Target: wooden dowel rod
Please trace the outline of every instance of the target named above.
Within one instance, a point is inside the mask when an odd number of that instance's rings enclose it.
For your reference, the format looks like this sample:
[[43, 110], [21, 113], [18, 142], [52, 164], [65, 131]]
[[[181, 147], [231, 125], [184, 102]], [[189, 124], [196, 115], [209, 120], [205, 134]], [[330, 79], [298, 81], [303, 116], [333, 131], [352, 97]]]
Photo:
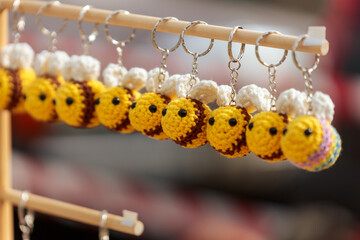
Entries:
[[[26, 204], [26, 208], [34, 210], [34, 211], [78, 222], [95, 226], [99, 226], [100, 222], [101, 215], [101, 211], [99, 211], [56, 200], [40, 196], [33, 194], [29, 194], [29, 199]], [[144, 230], [144, 224], [140, 221], [136, 222], [133, 227], [126, 226], [122, 224], [123, 217], [112, 214], [108, 214], [108, 217], [105, 226], [108, 229], [126, 233], [138, 236], [142, 234]], [[14, 205], [18, 205], [20, 201], [22, 192], [18, 190], [11, 189], [6, 191], [2, 192], [2, 198], [9, 201]]]
[[[123, 14], [119, 14], [111, 19], [109, 24], [132, 28], [148, 30], [152, 30], [155, 24], [160, 18], [156, 17], [134, 14], [125, 15]], [[227, 41], [232, 28], [213, 25], [198, 24], [186, 31], [186, 35], [189, 35]], [[47, 16], [77, 20], [82, 7], [65, 4], [53, 5], [44, 9], [42, 15]], [[260, 45], [275, 48], [291, 50], [293, 44], [297, 38], [297, 36], [281, 35], [272, 34], [262, 40]], [[239, 30], [235, 33], [232, 41], [255, 45], [257, 39], [262, 32], [243, 29], [244, 30]], [[92, 8], [84, 15], [84, 21], [102, 23], [104, 23], [106, 18], [112, 11]], [[180, 34], [183, 29], [189, 22], [185, 21], [169, 21], [159, 25], [157, 31]], [[299, 43], [298, 51], [313, 53], [318, 53], [322, 55], [327, 55], [329, 48], [329, 42], [326, 39], [321, 46], [304, 46]], [[36, 14], [38, 10], [45, 2], [40, 1], [21, 1], [19, 11], [27, 13]], [[12, 9], [13, 0], [2, 0], [2, 8]]]
[[[11, 188], [11, 116], [9, 111], [4, 110], [0, 111], [0, 192], [5, 191]], [[13, 209], [11, 203], [5, 199], [0, 199], [0, 240], [12, 240], [14, 228], [13, 227]], [[8, 43], [8, 11], [3, 9], [0, 13], [0, 48]]]

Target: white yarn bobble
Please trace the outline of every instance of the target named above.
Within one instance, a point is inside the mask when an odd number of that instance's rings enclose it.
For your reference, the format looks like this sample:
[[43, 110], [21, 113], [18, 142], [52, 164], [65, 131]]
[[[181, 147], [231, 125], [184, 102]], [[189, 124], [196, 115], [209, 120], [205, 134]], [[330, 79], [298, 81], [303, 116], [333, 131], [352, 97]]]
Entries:
[[179, 74], [175, 74], [166, 79], [161, 89], [160, 88], [160, 93], [163, 95], [165, 95], [171, 98], [175, 98], [176, 96], [176, 85], [179, 80], [181, 77], [181, 75]]
[[48, 74], [52, 76], [57, 76], [62, 73], [61, 72], [63, 68], [65, 63], [69, 60], [69, 56], [66, 52], [62, 51], [50, 52], [45, 50], [36, 55], [34, 62], [34, 69], [37, 75], [40, 76], [45, 75], [43, 74]]
[[134, 90], [138, 90], [144, 87], [146, 83], [147, 77], [148, 79], [148, 74], [146, 70], [142, 68], [134, 67], [135, 68], [131, 68], [125, 75], [122, 81], [122, 86], [129, 89]]
[[[190, 90], [190, 86], [189, 82], [191, 78], [191, 76], [190, 74], [186, 74], [184, 75], [180, 75], [176, 83], [176, 94], [178, 98], [184, 98], [186, 97], [189, 90]], [[199, 78], [196, 78], [194, 84], [198, 83], [200, 81]]]
[[205, 104], [209, 103], [215, 100], [217, 96], [218, 87], [216, 82], [215, 82], [211, 80], [202, 80], [194, 85], [189, 92], [189, 97], [197, 100]]
[[256, 110], [261, 112], [264, 111], [269, 111], [271, 106], [271, 95], [269, 92], [266, 88], [262, 88], [254, 84], [250, 84], [241, 88], [238, 93], [236, 99], [236, 104], [241, 107], [246, 108], [250, 113], [256, 111]]
[[34, 56], [34, 52], [32, 48], [26, 43], [12, 43], [14, 44], [9, 44], [4, 47], [1, 51], [0, 58], [0, 63], [2, 67], [7, 68], [12, 70], [25, 69], [30, 68], [33, 62]]
[[103, 79], [104, 83], [107, 88], [117, 86], [122, 86], [122, 81], [127, 72], [127, 70], [125, 67], [121, 66], [117, 65], [119, 64], [110, 63], [103, 71]]
[[314, 116], [319, 119], [324, 119], [324, 118], [331, 123], [333, 119], [335, 106], [330, 97], [330, 96], [319, 91], [318, 91], [313, 95], [312, 102], [312, 111]]
[[291, 88], [291, 89], [286, 90], [280, 94], [276, 102], [276, 108], [278, 112], [292, 116], [294, 116], [305, 115], [307, 111], [306, 98], [306, 94], [303, 92]]
[[100, 62], [96, 59], [90, 56], [82, 55], [80, 56], [76, 55], [72, 55], [69, 60], [64, 64], [63, 73], [62, 73], [65, 80], [69, 81], [70, 80], [74, 80], [79, 82], [83, 82], [88, 80], [90, 79], [97, 80], [100, 74]]
[[[160, 68], [159, 69], [158, 67], [153, 69], [148, 72], [148, 78], [146, 82], [146, 90], [149, 92], [153, 92], [157, 91], [158, 87], [159, 80]], [[169, 73], [167, 72], [165, 72], [165, 80], [169, 77]]]
[[232, 90], [230, 86], [228, 85], [221, 85], [218, 87], [217, 94], [217, 98], [216, 102], [218, 105], [219, 106], [226, 106], [230, 104], [231, 98], [231, 92]]

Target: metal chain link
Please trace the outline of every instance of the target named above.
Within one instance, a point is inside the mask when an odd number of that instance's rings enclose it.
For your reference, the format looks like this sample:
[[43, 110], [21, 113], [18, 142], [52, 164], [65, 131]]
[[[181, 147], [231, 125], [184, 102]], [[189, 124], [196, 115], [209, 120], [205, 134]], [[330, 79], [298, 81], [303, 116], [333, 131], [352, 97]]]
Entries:
[[13, 19], [12, 34], [14, 39], [13, 41], [14, 43], [18, 43], [20, 41], [21, 33], [22, 32], [24, 31], [25, 27], [25, 18], [23, 13], [19, 13], [13, 12]]
[[188, 91], [187, 95], [187, 97], [189, 93], [192, 88], [196, 83], [196, 79], [198, 75], [198, 59], [199, 55], [200, 54], [196, 53], [193, 55], [194, 59], [193, 60], [192, 71], [189, 81], [189, 85], [190, 87]]
[[167, 60], [170, 53], [171, 52], [167, 49], [164, 49], [166, 50], [162, 52], [161, 66], [160, 66], [158, 78], [158, 92], [161, 89], [165, 81], [167, 69]]
[[305, 89], [306, 97], [306, 101], [308, 104], [308, 114], [312, 114], [312, 105], [313, 89], [313, 85], [311, 77], [311, 70], [307, 69], [309, 70], [302, 71], [305, 82]]
[[123, 47], [121, 46], [117, 47], [116, 46], [116, 50], [118, 54], [118, 59], [117, 61], [119, 66], [122, 67], [123, 67]]
[[269, 88], [271, 96], [271, 110], [274, 111], [276, 110], [276, 99], [277, 95], [276, 84], [275, 78], [276, 80], [276, 66], [272, 64], [270, 64], [268, 68], [269, 80]]
[[[228, 62], [228, 67], [230, 70], [231, 71], [230, 74], [231, 80], [230, 78], [231, 96], [230, 105], [235, 106], [236, 104], [236, 87], [238, 79], [238, 70], [239, 70], [241, 66], [240, 59], [233, 59]], [[233, 63], [238, 65], [232, 66], [231, 66], [232, 62]]]

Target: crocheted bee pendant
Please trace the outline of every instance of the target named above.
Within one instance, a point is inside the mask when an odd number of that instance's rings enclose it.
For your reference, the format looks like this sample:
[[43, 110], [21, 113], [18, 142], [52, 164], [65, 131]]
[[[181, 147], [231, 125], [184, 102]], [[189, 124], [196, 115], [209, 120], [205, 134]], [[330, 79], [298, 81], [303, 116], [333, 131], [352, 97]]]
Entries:
[[135, 129], [152, 138], [161, 140], [169, 138], [164, 132], [161, 123], [161, 118], [163, 113], [164, 115], [166, 111], [164, 110], [171, 99], [165, 95], [158, 93], [152, 92], [143, 94], [137, 102], [132, 104], [129, 115], [130, 120], [131, 124]]
[[246, 128], [251, 118], [246, 109], [241, 107], [233, 106], [224, 106], [218, 108], [211, 113], [207, 125], [207, 138], [211, 146], [217, 151], [224, 156], [232, 158], [245, 156], [249, 153], [249, 149], [246, 143]]
[[55, 100], [56, 98], [56, 111], [60, 119], [70, 126], [82, 128], [90, 128], [100, 125], [95, 110], [95, 103], [100, 92], [104, 90], [104, 85], [99, 81], [95, 79], [99, 76], [100, 64], [97, 60], [89, 56], [72, 56], [69, 61], [65, 63], [63, 74], [66, 82], [57, 89]]
[[24, 88], [36, 78], [35, 72], [31, 67], [34, 55], [32, 48], [26, 43], [13, 43], [15, 44], [10, 44], [4, 47], [1, 52], [0, 63], [1, 66], [0, 71], [0, 109], [5, 109], [10, 110], [14, 113], [21, 113], [25, 112], [23, 96], [23, 92]]
[[288, 124], [289, 120], [287, 115], [276, 112], [268, 111], [270, 112], [261, 112], [257, 114], [251, 119], [246, 131], [246, 139], [249, 149], [255, 154], [261, 158], [268, 161], [281, 161], [286, 159], [280, 147], [280, 141], [282, 133]]
[[171, 101], [163, 111], [163, 116], [161, 119], [161, 124], [166, 135], [168, 136], [178, 144], [186, 148], [195, 148], [203, 145], [207, 143], [206, 134], [206, 123], [208, 122], [209, 116], [211, 112], [210, 108], [205, 104], [195, 99], [189, 98], [179, 98]]
[[289, 158], [290, 162], [299, 168], [314, 172], [323, 170], [328, 168], [334, 164], [339, 156], [341, 149], [341, 139], [334, 127], [332, 127], [328, 121], [324, 119], [320, 120], [312, 116], [302, 116], [296, 118], [290, 123], [288, 125], [284, 132], [281, 142], [281, 147], [286, 157]]
[[69, 60], [69, 56], [65, 52], [61, 51], [51, 52], [43, 51], [37, 55], [34, 62], [34, 68], [36, 73], [39, 77], [25, 88], [24, 91], [25, 108], [28, 113], [35, 119], [40, 121], [51, 122], [57, 121], [58, 117], [54, 107], [56, 103], [55, 98], [56, 91], [60, 85], [64, 82], [61, 72], [65, 62]]
[[131, 68], [128, 72], [124, 67], [117, 64], [109, 64], [103, 73], [104, 83], [108, 88], [101, 93], [96, 101], [96, 111], [101, 124], [113, 131], [116, 131], [122, 133], [129, 133], [134, 131], [135, 129], [131, 126], [129, 118], [129, 111], [132, 104], [142, 95], [137, 91], [144, 86], [147, 78], [147, 70], [140, 68]]
[[112, 87], [105, 90], [101, 93], [96, 101], [96, 110], [99, 119], [102, 125], [113, 131], [116, 131], [122, 133], [129, 133], [134, 131], [134, 128], [130, 125], [129, 116], [129, 110], [132, 104], [133, 104], [140, 94], [136, 91], [121, 87]]

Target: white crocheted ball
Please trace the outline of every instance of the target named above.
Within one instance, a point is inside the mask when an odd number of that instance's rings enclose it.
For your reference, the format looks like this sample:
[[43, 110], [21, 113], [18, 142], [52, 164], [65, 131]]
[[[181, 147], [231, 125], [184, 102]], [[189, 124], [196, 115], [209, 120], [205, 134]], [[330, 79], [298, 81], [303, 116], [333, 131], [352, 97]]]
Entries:
[[333, 119], [335, 106], [330, 97], [330, 96], [319, 91], [318, 91], [313, 95], [312, 102], [312, 109], [313, 115], [319, 119], [324, 119], [324, 118], [330, 122], [331, 123]]
[[148, 74], [146, 70], [142, 68], [134, 67], [135, 68], [131, 68], [125, 75], [122, 81], [122, 86], [126, 87], [126, 88], [134, 90], [138, 90], [144, 87], [146, 83], [147, 77], [148, 79]]
[[110, 63], [103, 71], [103, 79], [104, 83], [107, 88], [116, 86], [120, 86], [122, 85], [122, 81], [127, 72], [127, 70], [125, 67], [121, 66], [117, 65], [119, 64]]
[[26, 43], [12, 43], [14, 44], [9, 44], [2, 49], [0, 57], [1, 65], [5, 68], [11, 69], [12, 70], [25, 69], [30, 68], [33, 62], [34, 56], [34, 52], [32, 48]]
[[211, 80], [202, 80], [193, 86], [192, 88], [189, 92], [189, 97], [197, 100], [205, 104], [209, 103], [215, 100], [217, 96], [218, 87], [216, 82], [215, 82]]
[[[176, 94], [178, 98], [185, 98], [190, 89], [190, 82], [191, 76], [190, 74], [186, 74], [184, 75], [180, 75], [177, 82], [176, 83]], [[194, 85], [200, 81], [199, 78], [197, 78], [196, 77]]]
[[45, 50], [36, 55], [34, 62], [34, 69], [37, 75], [40, 76], [45, 75], [43, 74], [48, 74], [52, 76], [57, 76], [61, 73], [65, 63], [69, 60], [69, 57], [67, 53], [63, 51], [59, 51], [51, 52]]
[[86, 81], [90, 79], [97, 80], [100, 74], [100, 62], [96, 59], [90, 56], [82, 55], [80, 56], [76, 55], [72, 55], [69, 60], [64, 64], [63, 73], [62, 73], [65, 80], [73, 80], [81, 82]]
[[286, 90], [280, 94], [276, 102], [276, 108], [278, 112], [289, 115], [293, 116], [297, 116], [306, 114], [307, 109], [306, 102], [306, 95], [305, 93], [292, 88], [287, 90]]
[[216, 102], [218, 105], [219, 106], [226, 106], [230, 104], [231, 98], [231, 92], [232, 90], [230, 86], [228, 85], [220, 85], [218, 88], [217, 94], [217, 98]]
[[[158, 88], [159, 79], [160, 69], [161, 68], [157, 68], [159, 67], [153, 69], [148, 72], [148, 78], [146, 82], [146, 90], [149, 92], [156, 92]], [[169, 77], [169, 73], [167, 72], [165, 72], [165, 80]]]
[[177, 74], [175, 74], [166, 79], [161, 89], [160, 88], [160, 93], [169, 97], [172, 98], [176, 97], [176, 86], [177, 82], [181, 77], [181, 75]]
[[238, 93], [236, 98], [236, 102], [238, 106], [246, 108], [248, 112], [252, 112], [256, 110], [261, 112], [264, 111], [269, 111], [271, 106], [271, 95], [267, 89], [266, 88], [262, 88], [254, 84], [250, 84], [241, 88]]

